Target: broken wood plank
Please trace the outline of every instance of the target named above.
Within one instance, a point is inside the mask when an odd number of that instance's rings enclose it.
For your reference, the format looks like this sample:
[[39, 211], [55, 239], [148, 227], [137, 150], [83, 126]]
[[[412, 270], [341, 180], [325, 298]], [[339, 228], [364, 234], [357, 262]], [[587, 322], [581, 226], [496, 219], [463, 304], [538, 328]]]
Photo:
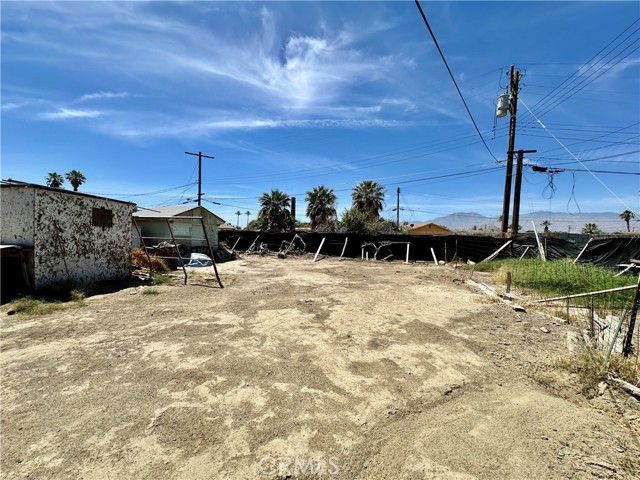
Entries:
[[340, 259], [341, 261], [345, 252], [348, 240], [348, 237], [345, 237], [345, 241], [340, 257]]
[[607, 378], [608, 381], [613, 382], [621, 389], [627, 393], [631, 395], [638, 400], [640, 400], [640, 388], [639, 388], [632, 384], [623, 380], [614, 377], [610, 375]]
[[431, 246], [430, 251], [431, 251], [434, 262], [434, 263], [437, 267], [438, 264], [438, 261], [434, 250]]
[[535, 236], [539, 250], [540, 256], [543, 261], [546, 261], [546, 258], [544, 250], [540, 241], [538, 233], [534, 221], [532, 221], [533, 228]]
[[578, 255], [574, 260], [573, 263], [575, 264], [582, 255], [587, 248], [591, 240], [590, 238]]
[[323, 237], [319, 247], [316, 253], [312, 262], [313, 263], [315, 263], [321, 250], [326, 239], [326, 237]]
[[510, 244], [511, 244], [513, 240], [509, 240], [497, 250], [489, 256], [480, 262], [478, 263], [482, 263], [493, 260], [500, 252]]

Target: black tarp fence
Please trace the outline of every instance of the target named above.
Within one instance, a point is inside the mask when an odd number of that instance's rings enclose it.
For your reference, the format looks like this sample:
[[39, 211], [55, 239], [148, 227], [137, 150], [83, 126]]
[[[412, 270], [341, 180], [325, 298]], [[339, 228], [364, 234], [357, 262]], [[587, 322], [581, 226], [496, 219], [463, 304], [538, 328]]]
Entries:
[[[509, 239], [467, 235], [450, 235], [440, 236], [418, 235], [375, 235], [332, 233], [296, 232], [307, 245], [306, 251], [310, 253], [316, 252], [323, 238], [326, 238], [321, 255], [340, 256], [347, 236], [348, 240], [344, 255], [347, 258], [360, 258], [362, 253], [362, 245], [366, 243], [398, 242], [381, 248], [377, 258], [382, 259], [392, 254], [395, 259], [406, 260], [406, 242], [410, 243], [409, 261], [433, 261], [432, 248], [437, 259], [449, 262], [456, 257], [464, 261], [469, 260], [478, 262], [488, 257], [506, 243]], [[283, 241], [291, 241], [296, 233], [240, 231], [219, 231], [219, 241], [225, 241], [229, 247], [241, 252], [247, 250], [259, 235], [256, 244], [265, 243], [271, 252], [278, 252]], [[500, 252], [497, 258], [518, 258], [526, 252], [525, 258], [539, 256], [535, 236], [523, 235], [515, 238], [509, 246]], [[580, 251], [573, 242], [563, 239], [544, 236], [541, 241], [549, 259], [575, 258]], [[365, 251], [369, 253], [369, 259], [373, 258], [374, 248], [368, 246]]]
[[579, 262], [590, 263], [607, 267], [614, 267], [619, 264], [625, 264], [629, 263], [630, 259], [640, 259], [640, 237], [627, 237], [621, 237], [594, 239], [589, 242], [587, 247], [578, 260]]

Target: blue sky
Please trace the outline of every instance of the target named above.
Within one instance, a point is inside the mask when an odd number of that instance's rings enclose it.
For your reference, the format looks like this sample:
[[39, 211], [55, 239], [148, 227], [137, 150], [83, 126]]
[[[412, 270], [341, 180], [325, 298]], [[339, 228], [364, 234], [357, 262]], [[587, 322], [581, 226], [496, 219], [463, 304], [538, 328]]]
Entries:
[[[196, 197], [197, 158], [183, 154], [187, 150], [217, 157], [203, 162], [204, 205], [235, 225], [237, 209], [256, 218], [259, 195], [276, 187], [298, 198], [298, 219], [304, 220], [304, 193], [320, 183], [336, 189], [339, 212], [350, 206], [350, 189], [365, 178], [384, 183], [388, 194], [384, 215], [395, 219], [396, 188], [400, 187], [401, 220], [417, 221], [462, 211], [498, 216], [501, 212], [504, 170], [483, 146], [413, 2], [2, 2], [2, 177], [44, 184], [46, 173], [79, 170], [88, 178], [81, 191], [133, 201], [144, 207], [180, 204]], [[423, 9], [471, 111], [493, 155], [503, 162], [507, 148], [508, 117], [495, 120], [495, 99], [507, 83], [506, 73], [512, 63], [522, 72], [516, 148], [539, 150], [525, 159], [527, 163], [567, 170], [552, 176], [525, 170], [521, 213], [545, 210], [564, 212], [639, 211], [640, 176], [567, 171], [571, 169], [638, 173], [640, 162], [640, 3], [630, 2], [422, 2]]]

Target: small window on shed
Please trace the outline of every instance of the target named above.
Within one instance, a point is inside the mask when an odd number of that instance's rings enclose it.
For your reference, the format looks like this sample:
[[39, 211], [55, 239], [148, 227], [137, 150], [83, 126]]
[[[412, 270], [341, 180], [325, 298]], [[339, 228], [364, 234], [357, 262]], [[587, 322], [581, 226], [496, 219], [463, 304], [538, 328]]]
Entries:
[[113, 215], [112, 210], [103, 208], [92, 208], [92, 226], [100, 227], [105, 228], [109, 228], [113, 226]]

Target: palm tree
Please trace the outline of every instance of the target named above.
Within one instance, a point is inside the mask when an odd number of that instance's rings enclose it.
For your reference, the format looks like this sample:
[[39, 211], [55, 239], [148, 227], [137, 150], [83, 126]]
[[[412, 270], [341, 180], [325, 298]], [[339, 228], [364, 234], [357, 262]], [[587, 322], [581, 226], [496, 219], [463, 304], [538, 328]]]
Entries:
[[247, 210], [245, 213], [247, 217], [246, 227], [245, 228], [249, 227], [248, 226], [250, 214], [251, 212]]
[[237, 215], [237, 226], [238, 230], [240, 228], [239, 221], [240, 215], [242, 214], [239, 210], [234, 213]]
[[64, 183], [64, 179], [61, 175], [56, 172], [51, 172], [45, 178], [47, 186], [53, 188], [61, 188], [62, 184]]
[[86, 182], [85, 176], [80, 172], [76, 170], [72, 170], [66, 174], [66, 179], [70, 182], [73, 187], [74, 191], [78, 191], [79, 186]]
[[635, 219], [635, 213], [630, 210], [626, 210], [618, 216], [626, 222], [628, 232], [630, 232], [630, 219], [631, 221], [634, 217]]
[[600, 230], [596, 224], [592, 223], [586, 223], [582, 229], [582, 233], [584, 234], [588, 234], [593, 235], [600, 233]]
[[355, 186], [352, 192], [352, 198], [354, 207], [359, 211], [368, 215], [371, 220], [377, 220], [379, 217], [379, 213], [382, 209], [384, 204], [384, 187], [375, 181], [370, 180], [366, 180]]
[[551, 222], [548, 220], [544, 220], [540, 225], [544, 227], [544, 231], [546, 234], [549, 230], [549, 226], [551, 225]]
[[331, 220], [335, 220], [337, 216], [335, 205], [337, 199], [333, 189], [320, 185], [307, 192], [305, 199], [307, 203], [306, 215], [311, 219], [311, 227], [314, 231], [318, 226], [328, 223]]
[[290, 197], [285, 193], [277, 189], [272, 189], [270, 194], [265, 192], [259, 199], [261, 207], [258, 216], [265, 230], [286, 230], [291, 229], [294, 225], [294, 221], [288, 208], [290, 207]]

